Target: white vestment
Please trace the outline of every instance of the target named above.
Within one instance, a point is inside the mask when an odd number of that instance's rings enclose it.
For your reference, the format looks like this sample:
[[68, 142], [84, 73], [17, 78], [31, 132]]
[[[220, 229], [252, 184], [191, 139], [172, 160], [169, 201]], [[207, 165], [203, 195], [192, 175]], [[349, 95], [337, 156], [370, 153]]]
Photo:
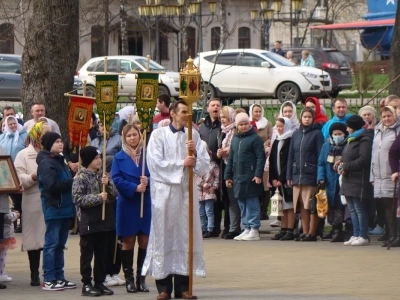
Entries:
[[[188, 275], [188, 200], [189, 196], [188, 189], [188, 168], [184, 168], [184, 159], [187, 155], [186, 143], [187, 139], [187, 127], [184, 132], [180, 131], [173, 133], [168, 126], [155, 129], [150, 138], [147, 148], [147, 162], [150, 173], [150, 181], [152, 208], [152, 219], [147, 254], [142, 271], [142, 275], [150, 275], [158, 280], [166, 278], [169, 274]], [[193, 275], [205, 277], [205, 265], [203, 253], [203, 244], [199, 213], [199, 207], [195, 176], [193, 176], [193, 241]], [[193, 139], [196, 143], [197, 158], [194, 173], [200, 176], [205, 175], [208, 169], [210, 158], [203, 145], [197, 131], [193, 130]]]

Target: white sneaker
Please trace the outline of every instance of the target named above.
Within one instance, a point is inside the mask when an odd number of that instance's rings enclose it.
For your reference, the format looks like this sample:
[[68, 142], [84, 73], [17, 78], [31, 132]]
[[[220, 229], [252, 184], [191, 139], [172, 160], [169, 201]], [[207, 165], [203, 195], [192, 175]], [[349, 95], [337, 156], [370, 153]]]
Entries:
[[275, 221], [270, 223], [270, 226], [273, 227], [281, 227], [281, 221], [277, 220], [275, 220]]
[[364, 239], [363, 237], [358, 237], [358, 239], [352, 242], [351, 245], [352, 246], [361, 246], [368, 245], [369, 243], [368, 239]]
[[116, 286], [120, 285], [119, 284], [119, 282], [118, 282], [112, 277], [108, 274], [107, 273], [105, 280], [103, 284], [107, 287]]
[[0, 275], [0, 282], [11, 282], [12, 280], [11, 276], [10, 278], [5, 272], [3, 275]]
[[118, 285], [123, 286], [121, 285], [125, 285], [125, 280], [121, 279], [118, 275], [119, 274], [114, 274], [112, 277], [112, 279], [118, 283]]
[[234, 240], [236, 240], [240, 241], [245, 235], [249, 234], [250, 230], [249, 229], [245, 229], [242, 233], [234, 238]]
[[346, 246], [348, 246], [353, 245], [351, 244], [359, 238], [354, 236], [353, 236], [346, 242], [344, 242], [345, 247]]
[[251, 229], [249, 233], [249, 234], [246, 235], [240, 240], [245, 241], [255, 241], [260, 240], [260, 238], [259, 231], [255, 229]]

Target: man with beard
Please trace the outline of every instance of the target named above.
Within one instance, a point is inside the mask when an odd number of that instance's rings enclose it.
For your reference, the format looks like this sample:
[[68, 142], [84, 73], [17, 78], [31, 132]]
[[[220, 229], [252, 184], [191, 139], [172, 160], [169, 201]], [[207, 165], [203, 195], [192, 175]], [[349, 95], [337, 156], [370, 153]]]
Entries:
[[[200, 126], [199, 130], [200, 138], [207, 143], [209, 149], [212, 153], [212, 160], [216, 162], [220, 166], [221, 159], [217, 157], [217, 153], [219, 146], [222, 142], [221, 123], [219, 119], [221, 106], [220, 99], [215, 98], [208, 101], [207, 112], [210, 114], [205, 119], [203, 124]], [[214, 231], [212, 235], [214, 237], [219, 237], [221, 230], [220, 226], [221, 222], [223, 206], [219, 190], [216, 191], [217, 196], [217, 200], [214, 204], [214, 217], [215, 222]], [[227, 210], [225, 213], [225, 219], [224, 223], [226, 231], [224, 230], [225, 235], [229, 232], [229, 213]]]

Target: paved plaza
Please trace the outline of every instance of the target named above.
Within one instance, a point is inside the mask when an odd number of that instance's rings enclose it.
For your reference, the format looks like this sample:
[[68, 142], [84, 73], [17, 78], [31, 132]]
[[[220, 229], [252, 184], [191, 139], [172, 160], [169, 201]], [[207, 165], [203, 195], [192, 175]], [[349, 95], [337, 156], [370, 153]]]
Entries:
[[[201, 299], [215, 300], [279, 299], [295, 299], [304, 300], [308, 299], [345, 300], [368, 299], [400, 299], [400, 248], [393, 248], [389, 251], [380, 247], [380, 243], [373, 237], [370, 245], [363, 247], [345, 247], [342, 243], [318, 242], [271, 241], [270, 229], [267, 225], [271, 221], [263, 221], [261, 241], [250, 242], [227, 240], [216, 238], [205, 240], [204, 245], [207, 273], [207, 278], [194, 278], [194, 293]], [[56, 292], [42, 291], [40, 287], [30, 287], [29, 268], [27, 254], [16, 249], [9, 252], [6, 270], [13, 280], [5, 290], [0, 290], [0, 299], [10, 300], [25, 299], [83, 299], [80, 295], [82, 285], [80, 281], [79, 266], [79, 236], [70, 236], [65, 254], [66, 263], [65, 268], [66, 278], [78, 284], [78, 289]], [[112, 287], [115, 293], [114, 297], [122, 299], [155, 300], [157, 295], [154, 280], [148, 277], [150, 293], [127, 294], [124, 287]], [[17, 234], [18, 243], [21, 239], [21, 234]]]

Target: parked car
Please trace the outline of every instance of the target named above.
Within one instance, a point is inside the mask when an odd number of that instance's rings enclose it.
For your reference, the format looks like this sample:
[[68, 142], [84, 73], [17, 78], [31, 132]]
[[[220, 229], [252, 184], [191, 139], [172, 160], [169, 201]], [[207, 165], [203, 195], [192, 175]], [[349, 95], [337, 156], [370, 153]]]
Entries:
[[337, 97], [340, 91], [346, 89], [351, 89], [353, 84], [352, 79], [351, 72], [351, 68], [349, 63], [347, 59], [341, 52], [334, 48], [304, 47], [302, 48], [290, 48], [286, 50], [288, 51], [290, 50], [294, 52], [294, 56], [298, 61], [300, 65], [301, 55], [302, 50], [308, 50], [313, 57], [315, 62], [315, 67], [328, 72], [331, 78], [332, 86], [331, 97]]
[[265, 50], [251, 49], [233, 49], [229, 50], [204, 52], [199, 54], [194, 61], [196, 66], [200, 68], [205, 87], [207, 85], [207, 98], [212, 98], [216, 97], [223, 98], [278, 98], [281, 102], [288, 101], [297, 102], [309, 96], [314, 96], [321, 97], [331, 92], [331, 81], [328, 73], [315, 68], [297, 66], [283, 57], [274, 53]]
[[[132, 73], [133, 70], [144, 71], [146, 70], [147, 58], [140, 56], [107, 56], [107, 71], [110, 72], [127, 73], [124, 75], [119, 75], [118, 92], [119, 97], [124, 96], [135, 97], [136, 93], [136, 87], [137, 83], [136, 74]], [[150, 71], [165, 71], [165, 73], [159, 75], [159, 94], [167, 94], [170, 96], [177, 97], [179, 93], [179, 73], [165, 70], [165, 68], [154, 61], [150, 60], [149, 67]], [[104, 71], [104, 57], [94, 57], [84, 64], [78, 72], [78, 76], [82, 81], [86, 80], [88, 87], [95, 91], [96, 77], [91, 75], [102, 74]]]
[[[0, 54], [0, 100], [11, 101], [21, 101], [21, 65], [22, 59], [21, 55], [9, 54]], [[77, 95], [83, 93], [81, 80], [76, 76], [74, 76], [74, 81], [73, 90], [76, 90]]]

